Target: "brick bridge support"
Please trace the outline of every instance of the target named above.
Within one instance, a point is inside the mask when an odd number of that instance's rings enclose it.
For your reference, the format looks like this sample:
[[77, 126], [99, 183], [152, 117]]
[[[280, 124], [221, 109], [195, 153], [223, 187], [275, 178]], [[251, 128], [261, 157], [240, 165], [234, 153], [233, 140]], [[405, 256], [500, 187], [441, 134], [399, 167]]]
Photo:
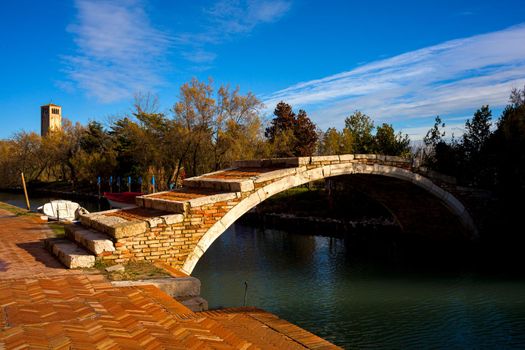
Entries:
[[[66, 232], [70, 242], [51, 242], [50, 247], [67, 266], [75, 267], [75, 253], [90, 264], [96, 259], [117, 263], [136, 260], [160, 261], [171, 265], [188, 274], [193, 270], [200, 258], [211, 245], [227, 228], [244, 214], [266, 199], [280, 192], [309, 182], [342, 175], [364, 174], [393, 178], [415, 185], [432, 195], [455, 216], [472, 238], [476, 238], [477, 232], [474, 224], [464, 205], [450, 193], [413, 169], [410, 162], [402, 158], [378, 155], [348, 155], [285, 158], [239, 161], [232, 168], [187, 179], [182, 189], [145, 195], [136, 199], [137, 208], [92, 213], [81, 217], [81, 225], [71, 225]], [[69, 243], [77, 246], [65, 248]]]

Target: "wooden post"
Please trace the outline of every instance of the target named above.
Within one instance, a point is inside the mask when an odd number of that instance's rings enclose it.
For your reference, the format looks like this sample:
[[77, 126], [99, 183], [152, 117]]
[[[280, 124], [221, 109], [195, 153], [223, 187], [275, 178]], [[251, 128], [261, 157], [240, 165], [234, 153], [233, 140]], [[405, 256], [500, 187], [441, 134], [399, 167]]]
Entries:
[[30, 210], [30, 204], [28, 196], [28, 194], [27, 190], [24, 176], [23, 172], [21, 172], [21, 176], [23, 188], [26, 202], [27, 210]]

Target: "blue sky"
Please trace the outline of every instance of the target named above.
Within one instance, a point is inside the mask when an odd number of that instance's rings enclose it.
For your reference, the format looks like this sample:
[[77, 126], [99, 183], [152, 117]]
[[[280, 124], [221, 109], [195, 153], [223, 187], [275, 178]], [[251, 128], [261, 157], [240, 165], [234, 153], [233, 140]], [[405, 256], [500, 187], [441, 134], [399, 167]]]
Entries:
[[266, 103], [268, 117], [277, 101], [285, 100], [297, 108], [304, 108], [322, 129], [332, 126], [341, 127], [345, 117], [357, 109], [372, 116], [377, 123], [389, 122], [418, 140], [431, 125], [436, 114], [442, 115], [449, 127], [449, 131], [459, 135], [465, 120], [483, 103], [490, 103], [496, 115], [507, 102], [511, 88], [525, 86], [525, 13], [522, 0], [474, 1], [324, 1], [273, 0], [165, 1], [117, 0], [110, 1], [66, 0], [44, 1], [18, 0], [1, 3], [0, 101], [3, 111], [0, 115], [0, 138], [5, 138], [22, 129], [39, 132], [39, 105], [51, 102], [62, 105], [64, 117], [83, 123], [93, 119], [105, 122], [110, 116], [128, 114], [136, 92], [151, 92], [159, 96], [161, 109], [167, 112], [176, 100], [179, 86], [193, 77], [204, 79], [212, 77], [217, 85], [225, 83], [240, 87], [243, 92], [252, 91]]

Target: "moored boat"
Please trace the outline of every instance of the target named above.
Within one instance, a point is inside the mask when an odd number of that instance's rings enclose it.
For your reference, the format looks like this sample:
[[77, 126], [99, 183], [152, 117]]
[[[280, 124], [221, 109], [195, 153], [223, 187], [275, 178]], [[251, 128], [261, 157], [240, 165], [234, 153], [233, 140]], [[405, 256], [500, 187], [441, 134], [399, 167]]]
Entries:
[[126, 192], [118, 193], [108, 192], [104, 192], [103, 196], [107, 199], [109, 203], [112, 208], [123, 209], [128, 208], [135, 207], [135, 197], [139, 196], [144, 194], [141, 192]]
[[67, 200], [53, 200], [37, 208], [38, 211], [46, 215], [50, 220], [65, 221], [73, 221], [77, 219], [80, 211], [88, 212], [77, 203]]

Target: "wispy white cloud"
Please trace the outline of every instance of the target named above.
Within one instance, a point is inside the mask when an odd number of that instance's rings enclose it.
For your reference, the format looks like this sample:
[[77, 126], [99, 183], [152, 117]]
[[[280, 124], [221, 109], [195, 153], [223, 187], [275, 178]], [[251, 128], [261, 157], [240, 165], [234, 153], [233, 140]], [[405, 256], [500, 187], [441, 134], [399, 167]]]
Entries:
[[234, 36], [247, 35], [258, 26], [263, 24], [270, 23], [280, 20], [290, 9], [292, 4], [291, 0], [219, 0], [213, 6], [204, 9], [204, 21], [201, 25], [201, 30], [196, 32], [179, 33], [174, 38], [178, 45], [187, 49], [182, 56], [191, 62], [209, 64], [217, 57], [213, 50], [213, 46], [220, 44], [232, 39]]
[[186, 51], [182, 52], [182, 56], [189, 61], [196, 63], [208, 63], [214, 61], [217, 55], [215, 53], [211, 52], [201, 49], [195, 49], [197, 50], [190, 51]]
[[246, 1], [236, 0], [222, 0], [217, 2], [214, 6], [206, 11], [209, 16], [211, 21], [216, 29], [221, 34], [226, 34], [245, 33], [250, 31], [259, 24], [273, 22], [279, 19], [289, 10], [291, 5], [290, 1], [278, 0], [250, 0]]
[[111, 102], [128, 98], [138, 91], [150, 91], [165, 84], [163, 76], [168, 67], [167, 59], [170, 49], [177, 49], [178, 56], [191, 63], [190, 69], [195, 72], [210, 69], [217, 55], [214, 51], [215, 46], [240, 35], [247, 35], [258, 25], [279, 20], [291, 7], [291, 0], [220, 0], [210, 7], [203, 10], [205, 15], [200, 31], [192, 33], [170, 33], [159, 30], [152, 23], [145, 9], [144, 0], [73, 0], [77, 13], [73, 23], [69, 25], [68, 30], [72, 35], [76, 48], [72, 54], [62, 56], [66, 79], [56, 82], [57, 86], [69, 92], [79, 89], [102, 102]]
[[76, 50], [72, 55], [63, 56], [66, 76], [69, 80], [58, 84], [62, 86], [75, 86], [103, 102], [110, 102], [130, 97], [134, 92], [151, 90], [163, 83], [162, 72], [164, 56], [170, 45], [170, 39], [168, 35], [157, 29], [152, 25], [142, 3], [138, 0], [75, 0], [77, 15], [75, 22], [68, 27], [68, 31], [73, 35], [73, 39], [76, 45]]
[[504, 30], [446, 42], [441, 44], [409, 52], [398, 56], [369, 63], [349, 71], [323, 78], [297, 84], [264, 97], [266, 107], [271, 108], [278, 102], [283, 100], [295, 106], [308, 110], [320, 126], [342, 125], [343, 119], [355, 110], [360, 110], [373, 116], [376, 120], [404, 124], [409, 128], [407, 121], [420, 124], [423, 119], [430, 126], [433, 116], [458, 114], [463, 115], [467, 111], [471, 112], [483, 104], [489, 104], [493, 107], [500, 107], [506, 104], [511, 88], [525, 85], [525, 25], [518, 25]]

